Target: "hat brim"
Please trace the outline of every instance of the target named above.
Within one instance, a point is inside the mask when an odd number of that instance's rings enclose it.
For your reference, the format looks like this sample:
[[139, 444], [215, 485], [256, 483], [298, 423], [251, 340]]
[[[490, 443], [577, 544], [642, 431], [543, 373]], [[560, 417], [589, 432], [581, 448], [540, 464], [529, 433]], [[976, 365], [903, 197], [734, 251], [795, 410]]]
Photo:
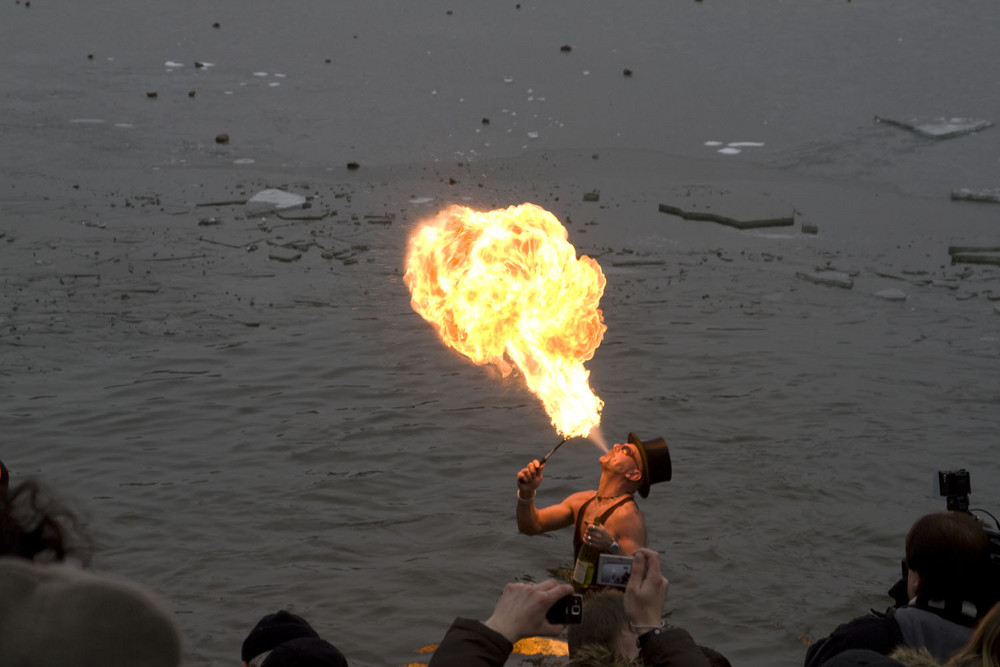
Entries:
[[636, 434], [630, 432], [628, 435], [628, 442], [636, 446], [641, 458], [642, 464], [642, 476], [638, 493], [643, 498], [647, 498], [650, 489], [649, 476], [649, 468], [647, 454], [645, 446]]

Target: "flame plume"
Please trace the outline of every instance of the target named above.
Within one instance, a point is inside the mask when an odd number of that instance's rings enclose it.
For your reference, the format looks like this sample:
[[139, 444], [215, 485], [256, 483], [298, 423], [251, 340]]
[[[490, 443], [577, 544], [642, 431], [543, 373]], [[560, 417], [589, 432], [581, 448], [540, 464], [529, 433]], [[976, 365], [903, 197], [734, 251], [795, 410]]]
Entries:
[[455, 204], [417, 227], [410, 239], [404, 281], [410, 290], [412, 308], [435, 327], [443, 342], [478, 364], [492, 364], [506, 377], [516, 368], [522, 373], [529, 389], [539, 397], [557, 432], [564, 437], [587, 436], [599, 423], [604, 403], [589, 387], [589, 372], [582, 364], [592, 358], [606, 330], [598, 304], [607, 282], [598, 263], [588, 256], [577, 258], [566, 229], [553, 214], [538, 206], [528, 203], [485, 213]]

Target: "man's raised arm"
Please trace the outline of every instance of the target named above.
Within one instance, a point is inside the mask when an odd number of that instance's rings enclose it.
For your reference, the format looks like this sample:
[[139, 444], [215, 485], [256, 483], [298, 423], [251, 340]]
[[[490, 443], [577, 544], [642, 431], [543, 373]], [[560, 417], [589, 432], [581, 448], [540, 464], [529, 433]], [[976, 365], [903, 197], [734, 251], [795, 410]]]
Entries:
[[539, 509], [535, 505], [534, 501], [536, 492], [543, 479], [542, 469], [545, 464], [540, 464], [538, 460], [534, 460], [517, 474], [517, 506], [516, 513], [518, 528], [521, 533], [533, 535], [565, 527], [572, 524], [574, 518], [572, 505], [566, 500], [554, 505]]

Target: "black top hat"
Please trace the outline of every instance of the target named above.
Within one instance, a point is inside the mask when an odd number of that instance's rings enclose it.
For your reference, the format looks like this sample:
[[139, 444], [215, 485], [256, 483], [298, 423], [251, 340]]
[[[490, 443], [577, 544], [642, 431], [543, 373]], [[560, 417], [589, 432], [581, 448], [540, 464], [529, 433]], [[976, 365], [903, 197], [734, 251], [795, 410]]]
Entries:
[[628, 442], [636, 446], [642, 459], [642, 477], [639, 492], [640, 496], [644, 498], [648, 497], [650, 485], [663, 481], [669, 481], [672, 476], [672, 465], [668, 446], [666, 441], [661, 437], [643, 443], [634, 433], [628, 433]]

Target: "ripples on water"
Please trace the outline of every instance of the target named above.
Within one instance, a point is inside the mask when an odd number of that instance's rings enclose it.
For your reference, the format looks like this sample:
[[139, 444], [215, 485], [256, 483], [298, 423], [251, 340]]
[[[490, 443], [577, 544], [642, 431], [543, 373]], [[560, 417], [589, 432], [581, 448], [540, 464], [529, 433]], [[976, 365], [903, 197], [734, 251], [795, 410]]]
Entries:
[[[354, 264], [322, 259], [313, 247], [296, 263], [269, 262], [263, 251], [208, 244], [194, 236], [196, 211], [170, 223], [151, 208], [64, 243], [60, 226], [17, 233], [21, 278], [8, 277], [7, 302], [17, 328], [5, 352], [7, 460], [17, 475], [38, 474], [89, 511], [101, 545], [95, 566], [127, 573], [157, 590], [178, 614], [191, 665], [229, 662], [250, 625], [262, 614], [289, 605], [312, 620], [359, 665], [420, 661], [415, 649], [439, 639], [455, 614], [484, 618], [506, 580], [543, 577], [569, 563], [570, 534], [520, 537], [513, 521], [515, 472], [558, 441], [538, 403], [518, 384], [449, 353], [409, 306], [399, 267], [408, 228], [424, 209], [409, 210], [391, 226], [355, 223], [350, 216], [380, 209], [380, 197], [396, 198], [394, 187], [352, 196], [331, 219], [288, 227], [239, 220], [238, 211], [220, 210], [224, 225], [215, 238], [333, 238], [362, 247]], [[973, 470], [974, 497], [993, 498], [996, 389], [985, 323], [943, 289], [914, 290], [915, 307], [792, 280], [795, 265], [814, 261], [812, 248], [780, 241], [784, 259], [759, 262], [756, 244], [775, 249], [774, 240], [742, 234], [746, 250], [722, 252], [702, 234], [652, 242], [642, 227], [604, 225], [570, 231], [582, 252], [602, 253], [609, 286], [603, 305], [609, 331], [590, 368], [595, 389], [607, 403], [603, 427], [608, 440], [663, 435], [671, 442], [676, 476], [641, 503], [671, 581], [670, 618], [741, 665], [799, 661], [806, 639], [827, 633], [836, 622], [889, 602], [881, 593], [894, 581], [904, 528], [919, 514], [944, 507], [930, 492], [934, 470], [965, 465]], [[571, 441], [552, 457], [540, 496], [546, 503], [596, 483], [598, 447]], [[641, 246], [666, 261], [661, 265], [614, 266], [615, 252]], [[53, 295], [59, 277], [97, 274], [100, 278], [77, 278]]]
[[[558, 442], [540, 406], [520, 385], [458, 359], [410, 309], [400, 273], [406, 233], [420, 214], [452, 200], [483, 207], [538, 202], [567, 223], [576, 248], [598, 258], [609, 278], [603, 305], [609, 332], [590, 367], [608, 441], [663, 435], [671, 444], [676, 476], [641, 504], [671, 583], [671, 620], [742, 665], [800, 664], [807, 642], [871, 607], [887, 606], [906, 528], [919, 515], [945, 507], [931, 489], [935, 470], [964, 466], [972, 471], [973, 505], [999, 511], [996, 271], [948, 266], [947, 244], [982, 240], [996, 218], [987, 209], [951, 206], [942, 193], [955, 186], [986, 187], [997, 156], [991, 134], [935, 145], [870, 123], [874, 113], [981, 115], [994, 107], [995, 3], [973, 3], [975, 11], [852, 2], [811, 7], [763, 2], [752, 11], [719, 3], [672, 5], [669, 20], [593, 2], [573, 16], [574, 50], [565, 54], [566, 7], [479, 3], [477, 11], [430, 14], [416, 4], [345, 19], [322, 3], [280, 17], [239, 7], [222, 17], [167, 3], [42, 6], [0, 8], [15, 82], [6, 101], [0, 307], [3, 458], [15, 475], [37, 475], [88, 513], [101, 547], [94, 566], [131, 576], [155, 589], [178, 615], [189, 665], [231, 664], [247, 631], [261, 615], [290, 605], [362, 667], [425, 661], [415, 650], [440, 638], [456, 614], [485, 619], [506, 580], [543, 577], [570, 562], [570, 534], [521, 537], [514, 524], [514, 474]], [[717, 182], [784, 200], [821, 233], [748, 233], [674, 219], [655, 210], [667, 186]], [[193, 204], [244, 198], [270, 186], [289, 189], [336, 213], [314, 222], [245, 220], [238, 209]], [[540, 498], [550, 503], [597, 482], [597, 448], [569, 442], [551, 460]], [[856, 275], [851, 291], [801, 282], [794, 273], [831, 265]], [[304, 242], [298, 262], [268, 261], [268, 242]], [[706, 161], [706, 140], [764, 145]], [[884, 287], [904, 287], [908, 301], [889, 302], [870, 296]], [[364, 215], [398, 214], [392, 225], [369, 224]], [[664, 263], [614, 267], [635, 254]], [[228, 148], [212, 141], [222, 130], [233, 135]], [[597, 187], [600, 204], [581, 203]], [[122, 28], [157, 25], [155, 34]], [[359, 173], [340, 166], [360, 158]]]

